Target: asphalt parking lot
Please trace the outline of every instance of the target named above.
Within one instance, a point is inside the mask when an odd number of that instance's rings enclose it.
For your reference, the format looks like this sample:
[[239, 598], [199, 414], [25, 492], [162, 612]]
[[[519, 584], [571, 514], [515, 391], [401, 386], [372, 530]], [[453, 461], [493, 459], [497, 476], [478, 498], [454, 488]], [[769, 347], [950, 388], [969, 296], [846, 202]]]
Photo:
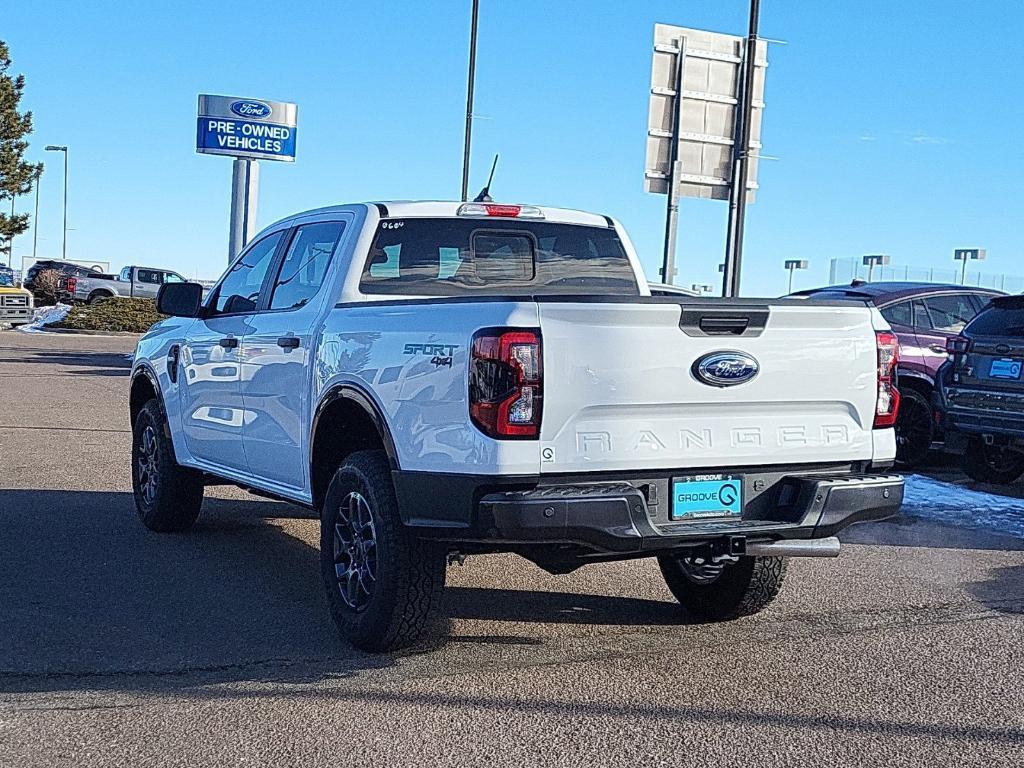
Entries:
[[567, 577], [553, 577], [511, 556], [478, 557], [449, 570], [450, 643], [420, 656], [375, 657], [353, 651], [338, 638], [328, 617], [317, 572], [317, 522], [298, 508], [227, 489], [210, 489], [198, 527], [186, 535], [149, 534], [136, 520], [130, 491], [127, 380], [134, 338], [4, 332], [0, 341], [0, 766], [383, 765], [739, 765], [1020, 766], [1024, 755], [1024, 539], [910, 519], [850, 529], [839, 560], [793, 560], [781, 600], [759, 617], [718, 625], [686, 624], [651, 561], [587, 567]]

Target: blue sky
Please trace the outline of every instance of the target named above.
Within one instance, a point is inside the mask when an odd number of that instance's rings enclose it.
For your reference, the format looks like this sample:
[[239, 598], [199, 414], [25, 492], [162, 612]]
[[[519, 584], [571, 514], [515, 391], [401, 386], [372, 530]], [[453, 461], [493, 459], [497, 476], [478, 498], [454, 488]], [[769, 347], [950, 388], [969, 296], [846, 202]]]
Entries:
[[[69, 257], [163, 265], [206, 278], [218, 276], [225, 264], [231, 159], [194, 154], [196, 95], [202, 92], [293, 101], [299, 104], [298, 162], [263, 163], [259, 226], [298, 210], [334, 203], [386, 198], [456, 198], [459, 194], [470, 0], [423, 2], [51, 2], [36, 0], [6, 7], [2, 34], [28, 81], [24, 103], [36, 116], [30, 158], [48, 162], [42, 185], [39, 255], [60, 256], [61, 174], [58, 156], [42, 150], [49, 143], [70, 145]], [[1024, 4], [1017, 0], [904, 0], [763, 0], [761, 35], [788, 42], [771, 48], [762, 151], [780, 160], [762, 163], [759, 201], [749, 209], [743, 292], [767, 296], [785, 291], [784, 258], [809, 258], [812, 269], [797, 277], [797, 287], [825, 283], [830, 258], [889, 252], [895, 264], [952, 266], [953, 247], [987, 246], [985, 271], [1023, 274], [1024, 66], [1016, 47], [1024, 26]], [[628, 227], [650, 277], [660, 266], [665, 198], [642, 191], [652, 26], [660, 22], [742, 34], [746, 24], [746, 0], [667, 0], [639, 3], [482, 0], [472, 190], [480, 188], [494, 152], [502, 154], [493, 194], [499, 199], [580, 208], [615, 215]], [[680, 207], [679, 284], [715, 282], [724, 245], [725, 203], [685, 199]], [[15, 241], [15, 267], [31, 252], [31, 231]], [[31, 197], [18, 200], [19, 211], [31, 209]]]

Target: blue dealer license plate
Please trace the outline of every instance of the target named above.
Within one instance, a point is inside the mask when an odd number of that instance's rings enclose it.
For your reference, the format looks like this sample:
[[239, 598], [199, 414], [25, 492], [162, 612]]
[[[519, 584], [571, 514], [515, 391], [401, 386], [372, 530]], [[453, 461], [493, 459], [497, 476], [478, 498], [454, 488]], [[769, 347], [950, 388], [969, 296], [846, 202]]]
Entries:
[[989, 374], [990, 378], [998, 379], [1017, 380], [1021, 378], [1022, 364], [1020, 360], [1004, 359], [995, 359], [992, 360]]
[[674, 478], [672, 482], [672, 501], [671, 520], [691, 520], [709, 518], [741, 518], [743, 501], [742, 495], [743, 485], [741, 477], [729, 475], [696, 475], [691, 477]]

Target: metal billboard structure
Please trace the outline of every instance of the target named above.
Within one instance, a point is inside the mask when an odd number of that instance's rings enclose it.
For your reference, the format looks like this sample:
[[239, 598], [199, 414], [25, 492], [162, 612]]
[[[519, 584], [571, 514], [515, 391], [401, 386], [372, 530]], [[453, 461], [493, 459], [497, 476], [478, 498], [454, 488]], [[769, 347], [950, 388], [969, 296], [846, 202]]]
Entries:
[[764, 96], [768, 41], [757, 39], [750, 96], [749, 142], [746, 153], [739, 152], [737, 137], [745, 132], [743, 102], [748, 38], [663, 24], [655, 24], [645, 169], [645, 191], [668, 195], [663, 280], [671, 283], [675, 273], [674, 258], [679, 197], [731, 200], [737, 174], [737, 160], [741, 155], [746, 167], [746, 202], [753, 202], [757, 191], [757, 169]]
[[233, 165], [228, 257], [229, 264], [255, 234], [259, 181], [259, 160], [293, 162], [296, 154], [297, 104], [286, 102], [205, 94], [198, 96], [196, 153], [233, 156]]

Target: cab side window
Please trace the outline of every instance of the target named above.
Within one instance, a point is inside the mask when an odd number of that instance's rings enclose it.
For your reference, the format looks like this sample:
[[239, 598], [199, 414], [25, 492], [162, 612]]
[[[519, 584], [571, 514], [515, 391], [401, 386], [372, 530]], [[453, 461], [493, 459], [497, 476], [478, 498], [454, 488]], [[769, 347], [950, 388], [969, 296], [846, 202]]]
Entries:
[[283, 261], [274, 286], [269, 309], [297, 309], [309, 302], [319, 291], [323, 283], [333, 254], [344, 228], [344, 222], [322, 222], [298, 227]]
[[212, 316], [256, 311], [261, 290], [272, 262], [283, 232], [276, 232], [258, 241], [233, 263], [211, 296], [208, 304], [207, 315]]
[[166, 283], [178, 283], [185, 282], [184, 278], [179, 275], [175, 273], [167, 272], [169, 273], [163, 273], [163, 281]]
[[154, 270], [139, 269], [137, 272], [137, 281], [141, 283], [152, 284], [161, 284], [161, 273]]
[[131, 267], [124, 267], [121, 271], [118, 279], [122, 282], [131, 282]]

